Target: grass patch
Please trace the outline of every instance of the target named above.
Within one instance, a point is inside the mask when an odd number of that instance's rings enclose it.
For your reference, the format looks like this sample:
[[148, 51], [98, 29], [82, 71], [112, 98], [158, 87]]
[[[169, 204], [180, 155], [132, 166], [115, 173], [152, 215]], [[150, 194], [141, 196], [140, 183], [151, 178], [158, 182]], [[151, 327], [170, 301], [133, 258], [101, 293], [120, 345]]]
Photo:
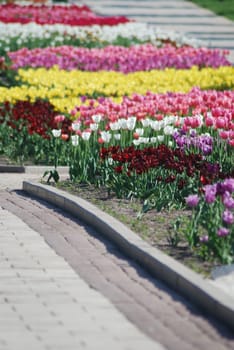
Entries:
[[216, 14], [222, 16], [223, 16], [234, 21], [234, 1], [232, 0], [187, 0], [189, 1], [200, 6], [210, 10]]

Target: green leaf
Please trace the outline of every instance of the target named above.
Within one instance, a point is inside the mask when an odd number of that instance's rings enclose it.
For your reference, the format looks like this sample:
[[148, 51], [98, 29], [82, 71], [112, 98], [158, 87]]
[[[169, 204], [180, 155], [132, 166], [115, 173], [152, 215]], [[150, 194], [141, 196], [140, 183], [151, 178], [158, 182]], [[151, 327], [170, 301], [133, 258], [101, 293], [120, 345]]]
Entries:
[[52, 176], [55, 182], [57, 183], [59, 181], [59, 177], [60, 178], [58, 173], [57, 170], [53, 170], [52, 172]]
[[51, 172], [47, 170], [47, 171], [44, 172], [43, 177], [43, 178], [47, 176], [47, 175]]
[[48, 180], [47, 178], [47, 183], [49, 183], [52, 178], [56, 184], [58, 182], [60, 178], [57, 170], [55, 169], [52, 170], [48, 170], [44, 172], [43, 178], [48, 175], [49, 175]]

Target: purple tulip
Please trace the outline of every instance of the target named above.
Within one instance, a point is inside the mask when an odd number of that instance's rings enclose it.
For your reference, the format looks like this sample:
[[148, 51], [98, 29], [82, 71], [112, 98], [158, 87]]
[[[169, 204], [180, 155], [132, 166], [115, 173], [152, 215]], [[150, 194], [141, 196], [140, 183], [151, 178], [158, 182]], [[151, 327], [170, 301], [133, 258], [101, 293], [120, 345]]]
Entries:
[[216, 186], [215, 184], [213, 185], [208, 185], [204, 186], [205, 194], [205, 201], [210, 204], [214, 202], [216, 197]]
[[234, 178], [227, 178], [229, 179], [225, 179], [223, 183], [223, 185], [226, 191], [230, 192], [230, 193], [234, 192]]
[[232, 212], [226, 209], [223, 213], [222, 218], [224, 222], [224, 223], [229, 224], [233, 224], [234, 222], [234, 217]]
[[192, 147], [195, 147], [202, 151], [203, 155], [208, 155], [212, 153], [213, 138], [211, 136], [205, 135], [197, 135], [196, 131], [194, 130], [191, 131], [190, 134], [186, 135], [182, 134], [178, 129], [177, 132], [173, 135], [176, 143], [178, 147], [182, 149], [186, 148], [188, 149]]
[[223, 195], [223, 202], [224, 206], [228, 209], [234, 209], [234, 200], [231, 195], [229, 191], [228, 193], [227, 190]]
[[199, 202], [199, 196], [196, 194], [192, 195], [190, 195], [187, 197], [185, 199], [187, 205], [192, 208], [197, 206]]
[[218, 229], [217, 234], [219, 237], [224, 237], [228, 235], [229, 234], [229, 230], [227, 228], [223, 227], [222, 227]]

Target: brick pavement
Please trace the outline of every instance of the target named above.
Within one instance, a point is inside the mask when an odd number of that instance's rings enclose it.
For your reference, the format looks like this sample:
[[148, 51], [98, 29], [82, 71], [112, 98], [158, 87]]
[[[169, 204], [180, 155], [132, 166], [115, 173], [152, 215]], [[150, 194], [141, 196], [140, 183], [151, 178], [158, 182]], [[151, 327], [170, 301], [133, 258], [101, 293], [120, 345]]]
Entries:
[[[6, 205], [6, 194], [1, 192], [0, 222], [0, 350], [7, 350], [54, 350], [91, 349], [95, 350], [102, 349], [140, 349], [144, 347], [148, 349], [162, 350], [162, 347], [142, 333], [131, 323], [105, 298], [97, 291], [81, 279], [62, 257], [56, 254], [45, 242], [43, 238], [19, 218], [7, 210], [2, 208]], [[58, 229], [54, 227], [54, 235]], [[17, 206], [20, 211], [24, 209]], [[44, 229], [43, 222], [40, 227]]]
[[[24, 195], [21, 191], [9, 191], [1, 191], [0, 206], [5, 209], [0, 216], [6, 235], [1, 235], [1, 254], [3, 265], [1, 271], [6, 277], [1, 304], [9, 321], [8, 326], [13, 325], [12, 332], [20, 333], [23, 329], [25, 333], [24, 342], [35, 342], [35, 349], [55, 349], [60, 339], [57, 334], [62, 335], [61, 349], [85, 348], [85, 343], [90, 348], [107, 334], [107, 343], [111, 342], [112, 348], [131, 348], [136, 329], [132, 324], [138, 327], [145, 334], [155, 341], [154, 346], [160, 342], [166, 349], [234, 349], [233, 335], [220, 324], [208, 318], [180, 296], [152, 277], [131, 260], [127, 259], [109, 242], [100, 237], [94, 230], [52, 206]], [[97, 294], [104, 304], [108, 303], [107, 298], [131, 322], [124, 326], [125, 318], [120, 314], [113, 316], [111, 306], [102, 308], [92, 295], [95, 290], [101, 293], [104, 297]], [[97, 331], [95, 325], [91, 325], [89, 314], [96, 316], [106, 332]], [[77, 274], [59, 257], [50, 249], [36, 232], [40, 234], [53, 249], [67, 261]], [[148, 349], [149, 338], [137, 333], [137, 339], [144, 339], [138, 342]], [[7, 331], [5, 337], [0, 337], [2, 344], [13, 337]], [[16, 321], [9, 308], [15, 312], [21, 321]], [[85, 309], [88, 314], [84, 314], [84, 322], [80, 321]], [[12, 215], [12, 213], [22, 219], [26, 224]], [[80, 294], [79, 284], [84, 293]], [[17, 293], [11, 290], [16, 286]], [[128, 332], [125, 327], [134, 329]], [[4, 323], [0, 322], [1, 327], [5, 328]], [[5, 346], [4, 350], [14, 348]], [[74, 318], [70, 311], [74, 309]], [[37, 306], [34, 313], [34, 302]]]

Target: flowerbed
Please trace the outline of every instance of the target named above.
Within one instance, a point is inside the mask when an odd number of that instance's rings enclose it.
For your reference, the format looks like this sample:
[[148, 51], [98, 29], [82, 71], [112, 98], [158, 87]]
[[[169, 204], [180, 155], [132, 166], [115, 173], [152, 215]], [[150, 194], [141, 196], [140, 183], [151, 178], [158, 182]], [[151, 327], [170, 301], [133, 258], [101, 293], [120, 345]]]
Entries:
[[[69, 165], [72, 184], [91, 184], [99, 188], [105, 188], [108, 193], [124, 199], [138, 199], [142, 205], [138, 218], [150, 210], [182, 210], [188, 205], [191, 211], [192, 221], [184, 222], [183, 218], [177, 220], [174, 226], [176, 231], [172, 240], [176, 246], [181, 240], [186, 240], [188, 246], [203, 259], [231, 263], [234, 258], [234, 219], [233, 215], [234, 165], [234, 67], [228, 60], [228, 52], [200, 47], [190, 47], [184, 38], [179, 40], [177, 35], [157, 36], [155, 31], [135, 34], [134, 30], [141, 24], [127, 23], [108, 26], [80, 27], [74, 22], [75, 8], [68, 6], [53, 7], [52, 23], [48, 19], [51, 7], [20, 7], [19, 21], [26, 14], [33, 21], [44, 25], [34, 24], [9, 24], [8, 39], [0, 42], [3, 56], [1, 62], [4, 86], [0, 87], [0, 125], [1, 141], [0, 152], [15, 160], [23, 162], [29, 160], [33, 162], [54, 165], [47, 180], [58, 180], [57, 165]], [[83, 22], [98, 18], [90, 9], [84, 7], [78, 9]], [[14, 4], [8, 13], [2, 11], [3, 21], [16, 21]], [[31, 33], [27, 33], [28, 28], [40, 28], [41, 33], [47, 33], [47, 38]], [[66, 15], [62, 25], [57, 24], [61, 12]], [[25, 36], [20, 38], [16, 30], [25, 31]], [[0, 28], [7, 28], [5, 23]]]
[[48, 99], [58, 111], [68, 113], [78, 104], [80, 104], [80, 96], [87, 96], [96, 98], [102, 96], [116, 97], [118, 101], [123, 96], [130, 96], [135, 93], [144, 95], [149, 91], [154, 93], [181, 92], [190, 92], [193, 86], [197, 86], [204, 90], [214, 89], [218, 90], [229, 89], [233, 89], [234, 83], [234, 67], [228, 67], [216, 68], [204, 68], [201, 70], [196, 67], [194, 67], [189, 70], [182, 70], [170, 68], [163, 70], [154, 70], [146, 72], [137, 72], [126, 74], [119, 72], [108, 71], [86, 72], [75, 70], [69, 71], [61, 70], [56, 67], [49, 69], [44, 68], [32, 69], [19, 69], [17, 81], [20, 86], [12, 87], [8, 88], [0, 87], [0, 103], [7, 100], [14, 103], [15, 101], [28, 99], [34, 102], [37, 98], [44, 99]]
[[31, 22], [43, 25], [44, 24], [54, 24], [61, 23], [67, 25], [75, 26], [92, 25], [98, 24], [99, 25], [117, 25], [115, 24], [130, 22], [126, 17], [118, 17], [114, 16], [110, 17], [99, 16], [92, 12], [87, 6], [83, 6], [71, 5], [69, 7], [65, 6], [53, 5], [49, 6], [45, 5], [40, 6], [30, 5], [23, 6], [16, 4], [2, 4], [1, 7], [0, 17], [0, 21], [4, 23], [18, 23], [25, 24]]
[[223, 53], [218, 50], [211, 50], [204, 48], [197, 49], [190, 47], [185, 47], [177, 48], [171, 45], [166, 45], [160, 49], [151, 44], [132, 46], [128, 48], [120, 46], [108, 46], [102, 49], [94, 48], [92, 49], [69, 46], [52, 47], [41, 49], [40, 48], [31, 50], [24, 48], [15, 52], [7, 53], [12, 63], [11, 68], [16, 69], [24, 67], [41, 67], [52, 68], [55, 64], [61, 69], [67, 70], [100, 71], [119, 71], [123, 73], [127, 73], [139, 71], [149, 71], [155, 69], [163, 69], [171, 67], [178, 69], [188, 69], [194, 66], [201, 68], [208, 67], [217, 68], [223, 66], [230, 66], [231, 64], [225, 57]]

